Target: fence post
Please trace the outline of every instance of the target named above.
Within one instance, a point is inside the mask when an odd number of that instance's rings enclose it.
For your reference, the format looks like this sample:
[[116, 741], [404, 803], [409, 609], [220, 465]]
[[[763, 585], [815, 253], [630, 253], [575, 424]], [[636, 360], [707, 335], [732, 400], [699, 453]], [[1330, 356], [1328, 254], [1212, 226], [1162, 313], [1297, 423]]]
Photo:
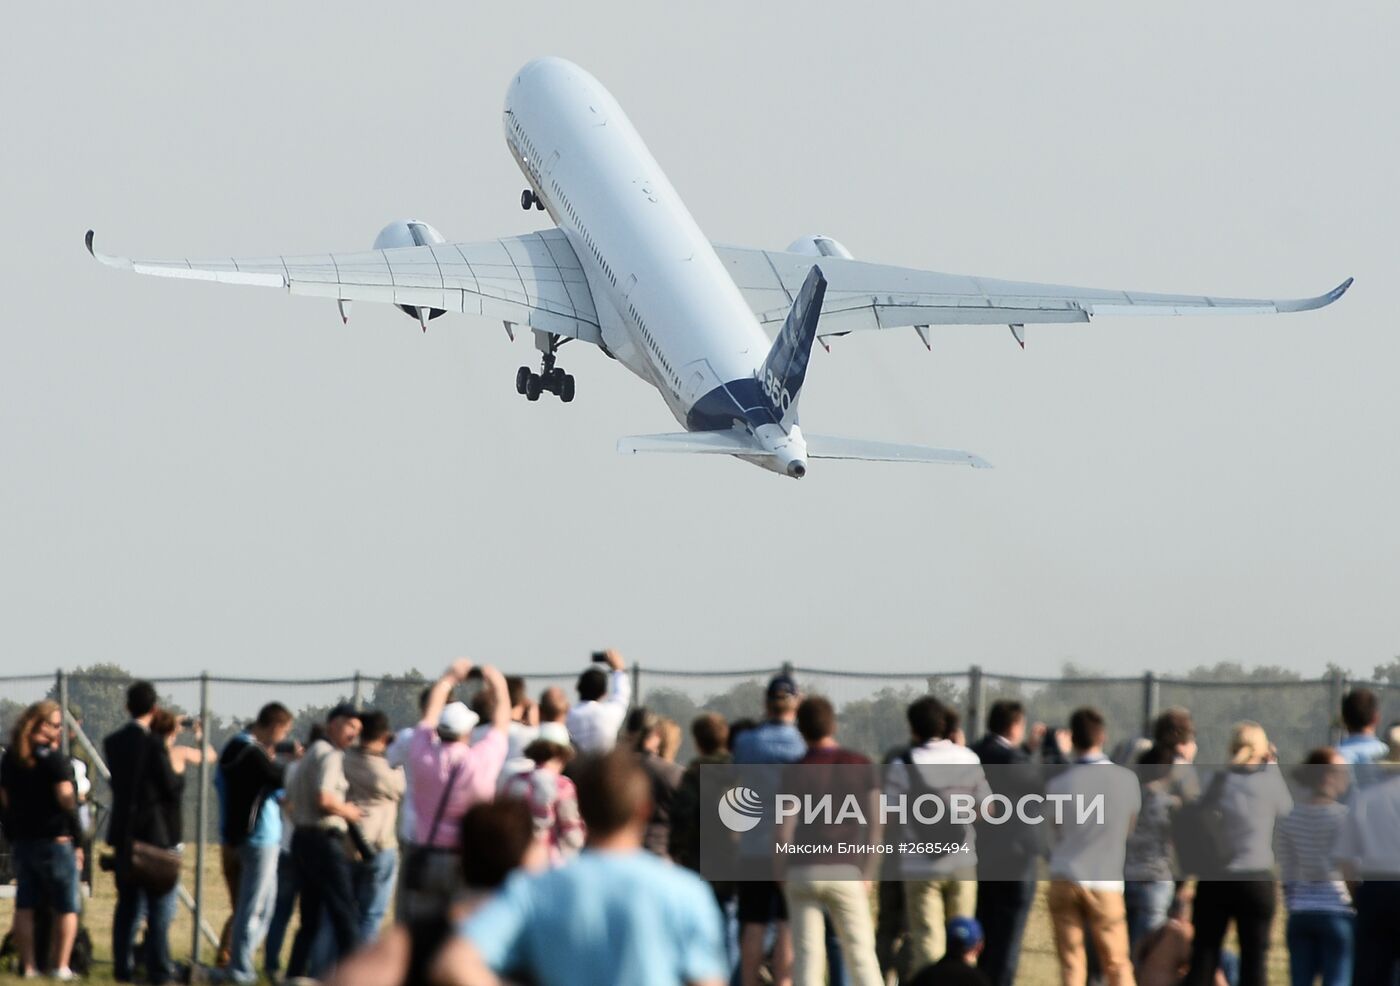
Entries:
[[356, 671], [354, 675], [352, 697], [352, 703], [356, 710], [363, 710], [363, 678], [361, 672]]
[[61, 732], [61, 750], [65, 763], [71, 755], [68, 722], [69, 708], [68, 675], [60, 668], [56, 674], [56, 680], [58, 701], [60, 705], [63, 723], [63, 728]]
[[637, 707], [641, 706], [641, 670], [639, 662], [634, 661], [631, 670], [632, 696], [631, 703], [632, 707]]
[[[195, 859], [194, 915], [191, 948], [191, 968], [199, 966], [202, 928], [206, 835], [206, 824], [208, 793], [208, 761], [201, 755], [198, 773], [198, 794], [196, 806], [196, 821], [197, 837]], [[203, 742], [208, 742], [209, 732], [209, 675], [205, 670], [200, 677], [200, 718]]]
[[1326, 741], [1327, 745], [1334, 746], [1341, 741], [1344, 729], [1340, 719], [1340, 710], [1342, 701], [1348, 689], [1348, 682], [1345, 672], [1340, 669], [1334, 669], [1329, 680], [1329, 714], [1327, 718], [1328, 727]]
[[781, 663], [780, 670], [781, 674], [791, 678], [794, 672], [794, 666], [792, 662], [786, 660]]
[[964, 734], [971, 740], [980, 734], [982, 717], [985, 704], [985, 682], [982, 669], [979, 664], [970, 665], [968, 676], [968, 687], [966, 705], [966, 719]]
[[1154, 671], [1146, 671], [1143, 678], [1142, 713], [1142, 735], [1151, 739], [1153, 732], [1153, 724], [1156, 717], [1160, 700], [1159, 691], [1159, 682]]

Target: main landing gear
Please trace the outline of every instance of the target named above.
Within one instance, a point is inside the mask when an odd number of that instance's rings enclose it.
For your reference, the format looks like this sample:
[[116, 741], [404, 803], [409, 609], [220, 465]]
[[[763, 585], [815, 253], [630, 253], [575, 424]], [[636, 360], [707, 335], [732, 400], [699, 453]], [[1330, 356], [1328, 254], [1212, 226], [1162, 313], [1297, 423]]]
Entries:
[[[528, 366], [522, 366], [518, 369], [516, 379], [516, 391], [531, 401], [537, 401], [544, 390], [556, 394], [563, 403], [570, 403], [575, 397], [575, 382], [574, 377], [555, 365], [555, 352], [563, 340], [556, 334], [537, 333], [537, 339], [543, 352], [541, 372], [533, 373]], [[539, 337], [545, 337], [541, 343]]]
[[545, 208], [543, 201], [536, 195], [532, 189], [527, 188], [521, 192], [521, 206], [523, 210], [529, 210], [532, 205], [538, 210], [543, 211]]

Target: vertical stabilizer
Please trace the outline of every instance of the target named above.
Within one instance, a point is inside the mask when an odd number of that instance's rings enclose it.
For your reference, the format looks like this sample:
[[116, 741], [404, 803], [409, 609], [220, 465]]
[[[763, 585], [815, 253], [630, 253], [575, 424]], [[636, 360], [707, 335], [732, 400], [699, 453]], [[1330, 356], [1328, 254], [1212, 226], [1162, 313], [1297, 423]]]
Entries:
[[813, 266], [793, 303], [791, 310], [766, 359], [756, 373], [760, 388], [786, 430], [797, 421], [797, 407], [807, 368], [825, 293], [827, 282], [819, 266]]

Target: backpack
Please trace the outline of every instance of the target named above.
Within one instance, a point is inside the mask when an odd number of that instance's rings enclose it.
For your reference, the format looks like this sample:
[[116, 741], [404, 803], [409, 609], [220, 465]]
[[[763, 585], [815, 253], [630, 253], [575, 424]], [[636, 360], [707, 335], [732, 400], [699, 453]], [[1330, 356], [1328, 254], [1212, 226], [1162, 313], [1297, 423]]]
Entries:
[[1226, 824], [1220, 803], [1229, 768], [1221, 768], [1216, 773], [1203, 796], [1197, 800], [1180, 805], [1171, 816], [1170, 825], [1171, 835], [1182, 876], [1195, 876], [1208, 879], [1220, 876], [1230, 858], [1230, 849], [1226, 836]]
[[[924, 766], [935, 767], [957, 767], [966, 765], [921, 765], [914, 762], [913, 755], [914, 746], [909, 746], [901, 752], [896, 763], [904, 768], [909, 784], [909, 808], [907, 828], [916, 838], [917, 842], [952, 844], [963, 844], [969, 841], [969, 825], [950, 821], [946, 793], [930, 786], [920, 768]], [[915, 818], [913, 807], [916, 799], [928, 794], [934, 795], [944, 802], [944, 810], [936, 822], [926, 823]]]

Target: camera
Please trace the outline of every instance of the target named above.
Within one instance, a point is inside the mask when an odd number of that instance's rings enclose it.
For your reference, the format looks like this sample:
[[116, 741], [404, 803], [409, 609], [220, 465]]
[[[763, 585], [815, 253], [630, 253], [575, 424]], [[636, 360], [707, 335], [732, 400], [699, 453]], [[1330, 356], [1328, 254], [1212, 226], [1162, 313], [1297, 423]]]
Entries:
[[188, 715], [180, 718], [179, 722], [179, 726], [183, 729], [189, 730], [194, 728], [197, 720], [193, 717]]

